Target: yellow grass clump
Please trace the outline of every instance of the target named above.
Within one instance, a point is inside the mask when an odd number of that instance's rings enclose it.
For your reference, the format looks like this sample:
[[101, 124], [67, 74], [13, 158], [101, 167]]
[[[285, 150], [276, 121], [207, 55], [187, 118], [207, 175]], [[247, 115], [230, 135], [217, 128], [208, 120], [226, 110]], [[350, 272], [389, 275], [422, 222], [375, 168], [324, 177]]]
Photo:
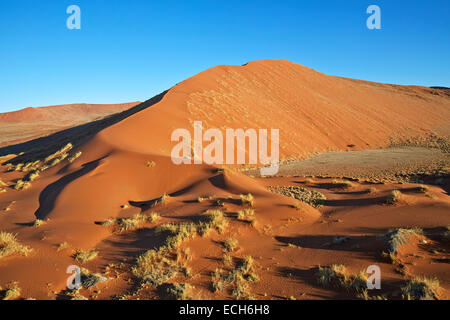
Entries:
[[0, 259], [9, 255], [17, 253], [26, 256], [33, 250], [27, 246], [20, 244], [17, 239], [16, 235], [2, 231], [1, 233], [0, 231]]

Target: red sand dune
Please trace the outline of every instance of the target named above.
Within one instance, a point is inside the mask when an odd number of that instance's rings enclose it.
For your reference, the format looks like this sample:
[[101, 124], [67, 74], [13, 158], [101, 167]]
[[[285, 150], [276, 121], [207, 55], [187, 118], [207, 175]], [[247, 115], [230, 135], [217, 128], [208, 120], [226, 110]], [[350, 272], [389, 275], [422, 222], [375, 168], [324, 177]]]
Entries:
[[[207, 209], [212, 203], [194, 203], [198, 197], [228, 198], [238, 199], [240, 194], [251, 192], [255, 196], [258, 221], [256, 229], [234, 220], [225, 235], [212, 235], [213, 242], [196, 237], [189, 245], [198, 258], [192, 267], [201, 275], [193, 281], [204, 298], [221, 298], [208, 290], [209, 275], [220, 263], [207, 257], [221, 257], [221, 247], [213, 241], [222, 241], [230, 236], [238, 238], [244, 248], [239, 253], [257, 257], [261, 280], [254, 290], [268, 291], [272, 298], [293, 294], [302, 288], [312, 299], [331, 294], [306, 281], [302, 285], [285, 278], [277, 268], [290, 265], [308, 269], [306, 276], [311, 276], [310, 268], [321, 263], [332, 263], [333, 255], [356, 270], [359, 266], [346, 254], [319, 249], [287, 249], [289, 253], [278, 251], [282, 239], [324, 230], [328, 226], [317, 221], [330, 218], [323, 212], [304, 204], [300, 213], [292, 210], [295, 200], [266, 191], [267, 184], [296, 184], [295, 180], [258, 180], [239, 174], [217, 174], [212, 166], [202, 165], [175, 166], [170, 159], [172, 130], [179, 128], [192, 129], [192, 121], [201, 120], [205, 128], [280, 128], [280, 153], [284, 159], [304, 157], [313, 153], [331, 150], [345, 150], [352, 143], [356, 150], [388, 146], [390, 137], [408, 137], [432, 133], [446, 136], [450, 131], [450, 99], [431, 88], [382, 84], [330, 76], [284, 60], [276, 61], [267, 60], [253, 62], [243, 66], [218, 66], [192, 77], [170, 89], [160, 102], [101, 131], [92, 140], [78, 148], [84, 153], [73, 164], [61, 164], [42, 173], [29, 189], [22, 191], [8, 190], [0, 196], [0, 204], [5, 205], [15, 200], [12, 210], [0, 216], [1, 229], [18, 234], [19, 240], [35, 249], [29, 257], [10, 257], [0, 260], [0, 286], [8, 280], [19, 280], [25, 297], [52, 298], [65, 287], [67, 266], [75, 263], [71, 255], [76, 248], [100, 250], [100, 258], [88, 264], [89, 269], [103, 271], [106, 264], [124, 261], [132, 265], [136, 254], [153, 247], [156, 242], [144, 231], [123, 235], [112, 234], [110, 229], [94, 223], [117, 217], [130, 216], [135, 213], [156, 211], [161, 214], [164, 223], [185, 221]], [[431, 209], [431, 199], [420, 198], [420, 204], [387, 209], [378, 217], [377, 205], [362, 197], [358, 214], [365, 214], [365, 222], [374, 226], [367, 234], [393, 226], [424, 223], [422, 227], [450, 224], [448, 216], [449, 199], [437, 186], [438, 199]], [[129, 290], [129, 272], [124, 274], [102, 290], [104, 297]], [[135, 203], [156, 199], [164, 193], [172, 194], [168, 204], [145, 210]], [[17, 172], [1, 173], [2, 180], [11, 184], [23, 175]], [[48, 221], [41, 228], [26, 226], [36, 218]], [[365, 224], [356, 218], [346, 218], [359, 231]], [[437, 213], [431, 220], [426, 221], [424, 207]], [[58, 252], [56, 246], [66, 241], [71, 249]], [[227, 204], [224, 209], [231, 213], [239, 209], [239, 205]], [[301, 225], [288, 220], [294, 215], [301, 219]], [[390, 224], [390, 214], [394, 209], [399, 212]], [[387, 272], [391, 280], [396, 277], [391, 267]], [[277, 267], [271, 259], [276, 256], [281, 265]], [[385, 186], [380, 193], [384, 196], [391, 186]], [[155, 161], [155, 167], [147, 167], [147, 161]], [[448, 276], [443, 285], [449, 289]], [[331, 197], [349, 197], [333, 193]], [[326, 229], [331, 234], [335, 234], [332, 229]], [[130, 208], [121, 209], [126, 203]], [[298, 252], [303, 260], [299, 263]], [[359, 263], [365, 258], [358, 256]]]
[[10, 145], [46, 135], [61, 130], [84, 123], [93, 121], [118, 112], [126, 110], [138, 104], [140, 102], [130, 102], [132, 103], [112, 104], [73, 104], [42, 107], [35, 108], [31, 107], [16, 111], [4, 113], [0, 113], [0, 146]]

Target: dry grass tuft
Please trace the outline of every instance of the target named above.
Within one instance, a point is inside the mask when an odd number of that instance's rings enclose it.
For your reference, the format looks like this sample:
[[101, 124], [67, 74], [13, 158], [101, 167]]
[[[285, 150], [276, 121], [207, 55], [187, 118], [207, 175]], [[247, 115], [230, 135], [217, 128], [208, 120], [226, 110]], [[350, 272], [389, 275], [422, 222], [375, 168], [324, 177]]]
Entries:
[[274, 193], [280, 194], [285, 196], [293, 198], [308, 204], [315, 208], [321, 207], [326, 199], [325, 195], [319, 192], [296, 186], [285, 186], [281, 187], [269, 187], [269, 190]]
[[402, 194], [401, 191], [397, 190], [393, 190], [388, 196], [386, 199], [386, 203], [391, 205], [396, 203], [402, 198]]
[[71, 156], [69, 158], [68, 156], [68, 160], [71, 164], [72, 163], [83, 154], [81, 153], [83, 152], [79, 151], [77, 152]]
[[27, 188], [31, 187], [31, 183], [27, 181], [21, 179], [19, 180], [18, 180], [14, 186], [14, 189], [19, 191], [22, 190], [29, 189]]
[[10, 282], [12, 283], [8, 284], [6, 289], [4, 291], [0, 286], [0, 292], [2, 295], [2, 300], [11, 300], [16, 299], [20, 297], [21, 291], [20, 287], [19, 287], [17, 282]]
[[342, 288], [359, 294], [363, 292], [367, 287], [367, 274], [363, 271], [362, 271], [356, 275], [349, 275], [344, 265], [332, 265], [324, 267], [319, 266], [318, 270], [316, 274], [317, 281], [322, 285], [326, 287], [331, 287]]
[[33, 250], [27, 246], [20, 244], [17, 239], [16, 235], [2, 231], [1, 233], [0, 231], [0, 259], [9, 255], [17, 253], [26, 256]]
[[83, 263], [92, 260], [97, 257], [99, 252], [94, 250], [86, 251], [85, 251], [81, 249], [77, 249], [77, 250], [74, 255], [74, 259], [81, 263]]
[[344, 189], [353, 187], [354, 185], [353, 183], [347, 180], [333, 180], [332, 183], [336, 188], [340, 188]]
[[402, 295], [404, 299], [413, 300], [433, 300], [438, 299], [437, 292], [439, 289], [439, 281], [436, 279], [431, 279], [423, 277], [415, 277], [407, 283], [405, 287], [402, 288]]
[[232, 252], [236, 250], [239, 247], [238, 240], [232, 238], [228, 238], [223, 244], [226, 252]]
[[249, 193], [249, 194], [246, 195], [242, 194], [240, 196], [241, 204], [244, 205], [250, 205], [248, 206], [253, 207], [254, 205], [254, 199], [253, 195]]

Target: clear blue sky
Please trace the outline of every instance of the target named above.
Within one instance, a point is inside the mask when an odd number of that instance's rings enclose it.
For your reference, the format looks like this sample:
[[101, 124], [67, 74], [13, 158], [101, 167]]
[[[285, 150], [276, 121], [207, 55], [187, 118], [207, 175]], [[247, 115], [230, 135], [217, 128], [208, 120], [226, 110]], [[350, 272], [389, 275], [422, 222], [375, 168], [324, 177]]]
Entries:
[[[0, 0], [0, 113], [21, 108], [80, 102], [93, 103], [114, 103], [145, 100], [183, 80], [210, 67], [221, 64], [241, 65], [251, 60], [284, 58], [328, 74], [388, 83], [450, 86], [450, 0], [409, 1], [403, 0], [336, 0], [330, 1], [204, 0], [165, 1], [143, 0]], [[372, 4], [380, 5], [382, 17], [382, 30], [370, 30], [366, 28], [366, 8]], [[71, 3], [81, 7], [81, 30], [70, 30], [66, 28], [67, 8]]]

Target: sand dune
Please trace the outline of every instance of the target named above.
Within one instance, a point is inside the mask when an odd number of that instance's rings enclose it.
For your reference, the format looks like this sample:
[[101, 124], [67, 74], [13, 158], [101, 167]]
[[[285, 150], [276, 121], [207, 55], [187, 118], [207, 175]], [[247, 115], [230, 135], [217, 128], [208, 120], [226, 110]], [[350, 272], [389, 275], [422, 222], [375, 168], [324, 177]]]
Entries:
[[[280, 151], [283, 160], [303, 158], [315, 153], [333, 150], [355, 150], [379, 148], [409, 138], [411, 142], [449, 136], [450, 99], [443, 91], [422, 87], [389, 85], [329, 76], [291, 62], [267, 60], [252, 62], [244, 66], [219, 66], [203, 72], [173, 87], [154, 104], [100, 131], [84, 144], [74, 146], [60, 162], [41, 172], [28, 189], [15, 191], [13, 185], [28, 173], [6, 170], [8, 159], [14, 163], [14, 156], [6, 157], [0, 178], [7, 184], [0, 196], [0, 206], [10, 209], [0, 214], [0, 230], [18, 234], [18, 240], [34, 250], [26, 256], [10, 255], [0, 259], [0, 287], [10, 281], [18, 281], [24, 297], [59, 299], [71, 297], [65, 290], [68, 265], [79, 264], [94, 272], [104, 273], [112, 279], [100, 285], [101, 293], [92, 288], [80, 292], [90, 298], [164, 298], [160, 290], [163, 286], [146, 283], [130, 270], [136, 265], [135, 257], [147, 250], [164, 246], [164, 233], [155, 233], [156, 227], [169, 223], [191, 222], [200, 226], [207, 210], [223, 210], [227, 226], [220, 232], [219, 228], [204, 235], [199, 231], [181, 242], [174, 252], [190, 248], [193, 260], [180, 258], [184, 265], [164, 283], [186, 283], [196, 286], [192, 297], [210, 299], [236, 297], [231, 290], [211, 290], [211, 273], [218, 268], [227, 270], [233, 267], [223, 265], [223, 244], [229, 237], [239, 241], [238, 249], [229, 253], [237, 265], [247, 255], [254, 257], [254, 264], [245, 279], [257, 275], [260, 281], [245, 281], [246, 297], [284, 299], [290, 297], [312, 299], [357, 297], [343, 290], [334, 290], [317, 285], [315, 274], [318, 265], [345, 264], [352, 274], [374, 263], [382, 267], [387, 285], [381, 293], [390, 298], [399, 298], [397, 282], [403, 284], [415, 275], [438, 276], [441, 281], [440, 298], [449, 298], [450, 278], [444, 263], [433, 263], [434, 259], [448, 259], [446, 251], [441, 249], [440, 230], [450, 224], [450, 199], [442, 186], [430, 186], [429, 196], [415, 191], [417, 184], [398, 184], [393, 182], [377, 185], [375, 192], [366, 192], [372, 181], [355, 181], [343, 191], [330, 177], [309, 182], [299, 177], [255, 178], [233, 171], [218, 172], [216, 167], [204, 164], [175, 166], [170, 157], [174, 143], [170, 141], [171, 132], [179, 127], [191, 130], [194, 121], [202, 121], [205, 128], [280, 128]], [[414, 265], [406, 265], [410, 252], [401, 252], [402, 275], [395, 270], [401, 267], [380, 258], [385, 245], [377, 236], [394, 227], [421, 227], [426, 231], [412, 244], [424, 257]], [[327, 199], [320, 208], [269, 190], [285, 186], [305, 187], [325, 195]], [[149, 217], [154, 211], [162, 217], [156, 221], [148, 219], [122, 233], [113, 227], [121, 219], [140, 214]], [[75, 249], [98, 250], [98, 257], [82, 264], [74, 260]], [[402, 201], [387, 205], [392, 189], [403, 189]], [[254, 204], [242, 202], [241, 195], [253, 194]], [[332, 240], [346, 236], [350, 242], [342, 245]], [[66, 161], [79, 150], [82, 154], [72, 162]], [[36, 218], [46, 222], [40, 226], [32, 226]], [[175, 256], [168, 255], [169, 260], [179, 262]], [[428, 246], [420, 244], [426, 238]], [[242, 284], [230, 283], [231, 288]], [[431, 250], [439, 250], [435, 257]]]
[[93, 121], [115, 113], [123, 111], [135, 106], [138, 102], [115, 104], [74, 104], [43, 107], [35, 108], [31, 107], [16, 111], [5, 113], [0, 113], [0, 146], [4, 146], [18, 143], [44, 136], [54, 132], [58, 131], [84, 123]]

